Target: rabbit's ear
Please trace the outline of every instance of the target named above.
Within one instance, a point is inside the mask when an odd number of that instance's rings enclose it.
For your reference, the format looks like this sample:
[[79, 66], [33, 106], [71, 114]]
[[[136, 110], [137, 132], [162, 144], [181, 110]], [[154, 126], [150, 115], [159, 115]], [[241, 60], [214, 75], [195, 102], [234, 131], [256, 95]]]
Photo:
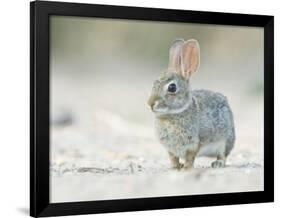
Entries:
[[182, 66], [181, 71], [182, 75], [186, 80], [190, 78], [190, 76], [198, 70], [200, 62], [200, 49], [199, 44], [196, 39], [191, 39], [187, 41], [186, 41], [183, 46], [181, 52], [181, 68]]
[[182, 69], [181, 66], [181, 53], [182, 47], [184, 44], [184, 40], [182, 39], [177, 39], [172, 42], [169, 52], [169, 63], [168, 68], [174, 70], [176, 70], [177, 73], [180, 73]]

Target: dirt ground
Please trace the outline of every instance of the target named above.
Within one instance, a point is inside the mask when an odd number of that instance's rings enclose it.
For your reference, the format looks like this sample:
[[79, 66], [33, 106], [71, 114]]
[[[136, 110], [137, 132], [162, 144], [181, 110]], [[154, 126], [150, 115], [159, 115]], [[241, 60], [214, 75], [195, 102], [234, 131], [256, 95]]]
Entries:
[[[227, 161], [227, 166], [222, 169], [210, 169], [211, 158], [196, 158], [195, 169], [188, 171], [179, 171], [171, 169], [167, 152], [158, 141], [155, 135], [153, 125], [153, 115], [144, 106], [134, 112], [144, 111], [149, 118], [135, 116], [122, 110], [111, 110], [109, 105], [100, 108], [100, 102], [96, 105], [101, 96], [88, 91], [92, 87], [85, 82], [82, 88], [71, 92], [72, 84], [58, 78], [53, 88], [57, 95], [53, 100], [51, 138], [51, 202], [67, 202], [97, 200], [182, 195], [189, 195], [217, 193], [255, 191], [263, 190], [263, 121], [257, 118], [263, 113], [261, 109], [262, 97], [257, 97], [253, 101], [239, 96], [231, 98], [230, 103], [233, 109], [236, 127], [237, 139], [234, 148]], [[145, 98], [133, 98], [143, 103]], [[89, 103], [88, 98], [97, 99]], [[249, 113], [245, 113], [246, 106]], [[68, 107], [57, 107], [61, 105]], [[88, 97], [85, 93], [90, 93]], [[128, 111], [133, 111], [130, 107]]]

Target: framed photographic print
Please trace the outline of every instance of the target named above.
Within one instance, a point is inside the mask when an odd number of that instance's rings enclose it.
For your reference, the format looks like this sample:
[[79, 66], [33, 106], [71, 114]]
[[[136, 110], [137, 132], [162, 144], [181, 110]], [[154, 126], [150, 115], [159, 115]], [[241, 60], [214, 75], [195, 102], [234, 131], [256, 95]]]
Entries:
[[274, 83], [273, 16], [268, 16], [163, 9], [36, 1], [30, 5], [30, 68], [31, 72], [30, 191], [30, 216], [50, 216], [192, 207], [266, 202], [274, 201], [274, 107], [273, 87]]

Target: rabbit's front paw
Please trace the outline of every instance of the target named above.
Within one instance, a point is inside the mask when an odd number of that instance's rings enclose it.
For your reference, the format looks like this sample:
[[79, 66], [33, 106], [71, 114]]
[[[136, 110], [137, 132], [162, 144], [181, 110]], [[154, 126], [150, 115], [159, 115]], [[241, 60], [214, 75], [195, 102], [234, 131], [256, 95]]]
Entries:
[[211, 166], [213, 167], [211, 168], [221, 168], [225, 167], [225, 161], [223, 160], [217, 160], [213, 162], [212, 162]]
[[173, 169], [181, 169], [183, 166], [184, 165], [179, 162], [179, 158], [174, 155], [173, 153], [169, 152], [169, 155], [171, 163]]
[[181, 163], [176, 163], [172, 164], [172, 169], [177, 169], [178, 170], [184, 167], [185, 166]]
[[184, 164], [183, 169], [188, 170], [193, 168], [194, 164], [195, 157], [197, 153], [197, 151], [190, 150], [189, 149], [186, 153], [184, 160]]
[[193, 168], [193, 162], [185, 162], [183, 166], [184, 171], [185, 170], [188, 170]]

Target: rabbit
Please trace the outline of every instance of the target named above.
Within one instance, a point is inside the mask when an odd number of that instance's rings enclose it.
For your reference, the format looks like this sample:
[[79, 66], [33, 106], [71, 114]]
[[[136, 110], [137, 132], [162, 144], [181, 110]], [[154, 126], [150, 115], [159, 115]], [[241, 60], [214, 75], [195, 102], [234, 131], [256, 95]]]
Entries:
[[192, 90], [190, 84], [190, 77], [198, 70], [200, 62], [200, 50], [198, 41], [194, 39], [187, 40], [177, 39], [172, 42], [169, 52], [169, 60], [168, 69], [161, 73], [159, 77], [153, 84], [152, 91], [147, 103], [155, 115], [155, 122], [156, 132], [162, 145], [167, 149], [172, 166], [172, 168], [181, 169], [188, 169], [193, 168], [195, 157], [200, 156], [216, 157], [215, 161], [211, 163], [211, 167], [216, 168], [220, 168], [225, 166], [227, 157], [230, 153], [234, 146], [235, 140], [235, 132], [233, 114], [231, 110], [226, 97], [219, 93], [207, 90]]

